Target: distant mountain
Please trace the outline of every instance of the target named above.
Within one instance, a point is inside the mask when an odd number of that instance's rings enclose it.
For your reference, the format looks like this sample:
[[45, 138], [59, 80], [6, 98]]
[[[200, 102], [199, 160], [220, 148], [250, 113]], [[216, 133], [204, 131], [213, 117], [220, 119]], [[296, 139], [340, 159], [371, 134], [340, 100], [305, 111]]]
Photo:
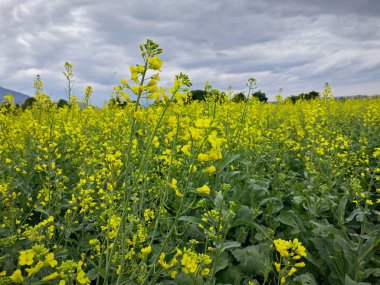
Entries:
[[30, 96], [24, 94], [19, 92], [1, 87], [0, 88], [0, 105], [4, 100], [4, 96], [11, 94], [12, 95], [14, 99], [16, 104], [20, 104], [20, 105], [24, 103], [26, 99], [28, 99]]

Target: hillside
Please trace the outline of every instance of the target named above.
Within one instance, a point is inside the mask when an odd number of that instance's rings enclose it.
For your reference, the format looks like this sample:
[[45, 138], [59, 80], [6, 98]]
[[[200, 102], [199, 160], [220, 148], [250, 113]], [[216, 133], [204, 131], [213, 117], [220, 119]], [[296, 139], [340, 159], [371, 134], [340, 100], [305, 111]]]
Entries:
[[26, 99], [30, 97], [30, 96], [24, 94], [13, 90], [8, 89], [1, 87], [0, 88], [0, 96], [1, 102], [2, 102], [5, 95], [12, 94], [15, 100], [15, 103], [18, 104], [23, 104]]

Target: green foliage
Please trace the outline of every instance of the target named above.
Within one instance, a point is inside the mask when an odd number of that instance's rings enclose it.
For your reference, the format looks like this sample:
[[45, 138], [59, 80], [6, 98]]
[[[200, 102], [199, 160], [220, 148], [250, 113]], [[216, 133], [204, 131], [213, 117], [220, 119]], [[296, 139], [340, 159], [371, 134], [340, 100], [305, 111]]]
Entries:
[[24, 110], [30, 108], [32, 108], [33, 104], [37, 101], [36, 100], [34, 97], [30, 97], [26, 99], [22, 105], [22, 109]]
[[66, 100], [62, 99], [60, 99], [57, 103], [57, 107], [60, 108], [62, 108], [66, 106], [69, 106], [69, 104]]
[[300, 93], [300, 94], [296, 96], [297, 95], [292, 95], [286, 99], [290, 100], [294, 105], [298, 100], [311, 100], [316, 99], [320, 97], [320, 95], [319, 93], [315, 91], [312, 91], [308, 93]]
[[222, 103], [228, 101], [228, 97], [227, 94], [216, 89], [211, 89], [210, 91], [200, 90], [193, 90], [189, 92], [188, 98], [189, 102], [196, 101], [208, 101], [218, 103]]
[[119, 98], [118, 97], [110, 99], [108, 103], [108, 107], [112, 108], [113, 107], [118, 107], [123, 108], [127, 106], [127, 102], [125, 101], [123, 101]]
[[260, 102], [267, 102], [268, 98], [267, 98], [265, 93], [263, 91], [259, 90], [260, 91], [257, 91], [251, 94], [252, 99], [253, 98], [257, 98]]
[[203, 90], [191, 90], [189, 93], [189, 99], [192, 101], [205, 101], [207, 96], [207, 92]]
[[241, 92], [236, 94], [235, 94], [232, 99], [233, 102], [237, 103], [241, 102], [246, 101], [246, 97], [243, 92]]

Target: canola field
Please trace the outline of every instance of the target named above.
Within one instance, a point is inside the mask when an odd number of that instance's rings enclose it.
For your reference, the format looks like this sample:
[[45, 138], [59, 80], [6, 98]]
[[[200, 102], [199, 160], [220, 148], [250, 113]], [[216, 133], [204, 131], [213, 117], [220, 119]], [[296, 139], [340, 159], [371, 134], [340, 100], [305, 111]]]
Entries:
[[[127, 97], [127, 90], [132, 90], [139, 100], [145, 96], [156, 99], [156, 104], [143, 108], [134, 103], [112, 106], [80, 108], [75, 100], [63, 108], [54, 107], [45, 95], [39, 93], [34, 107], [24, 110], [1, 110], [0, 118], [0, 284], [297, 284], [380, 284], [379, 220], [380, 188], [380, 99], [347, 100], [319, 99], [309, 101], [264, 103], [253, 100], [238, 103], [209, 101], [186, 103], [183, 99], [186, 94], [182, 88], [191, 85], [183, 73], [176, 77], [172, 88], [168, 92], [157, 87], [161, 65], [159, 48], [147, 43], [142, 48], [143, 65], [131, 66], [131, 86], [124, 78], [118, 90], [123, 98]], [[147, 73], [154, 72], [148, 80]]]

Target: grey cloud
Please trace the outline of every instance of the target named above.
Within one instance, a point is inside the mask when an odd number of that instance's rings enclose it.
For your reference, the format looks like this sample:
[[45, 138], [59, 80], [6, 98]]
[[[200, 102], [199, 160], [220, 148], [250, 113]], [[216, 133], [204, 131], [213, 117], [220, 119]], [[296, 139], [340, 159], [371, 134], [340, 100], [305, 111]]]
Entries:
[[46, 91], [57, 99], [64, 95], [63, 63], [68, 60], [74, 64], [76, 92], [80, 96], [87, 84], [94, 85], [94, 102], [98, 104], [108, 99], [114, 85], [123, 77], [128, 77], [129, 66], [140, 61], [138, 45], [150, 37], [164, 48], [162, 84], [170, 85], [175, 74], [182, 71], [188, 73], [194, 84], [194, 88], [202, 88], [205, 80], [209, 81], [217, 88], [225, 89], [231, 86], [238, 91], [244, 89], [247, 78], [252, 76], [258, 78], [258, 86], [272, 97], [281, 86], [290, 94], [322, 88], [325, 81], [329, 81], [341, 95], [352, 94], [360, 88], [371, 94], [380, 93], [376, 80], [380, 74], [380, 0], [353, 0], [319, 1], [291, 0], [287, 1], [263, 0], [208, 1], [196, 0], [181, 1], [165, 0], [159, 2], [151, 0], [108, 1], [92, 0], [51, 1], [41, 0], [1, 0], [0, 8], [0, 85], [31, 94], [32, 81], [36, 74], [40, 74], [45, 83]]

